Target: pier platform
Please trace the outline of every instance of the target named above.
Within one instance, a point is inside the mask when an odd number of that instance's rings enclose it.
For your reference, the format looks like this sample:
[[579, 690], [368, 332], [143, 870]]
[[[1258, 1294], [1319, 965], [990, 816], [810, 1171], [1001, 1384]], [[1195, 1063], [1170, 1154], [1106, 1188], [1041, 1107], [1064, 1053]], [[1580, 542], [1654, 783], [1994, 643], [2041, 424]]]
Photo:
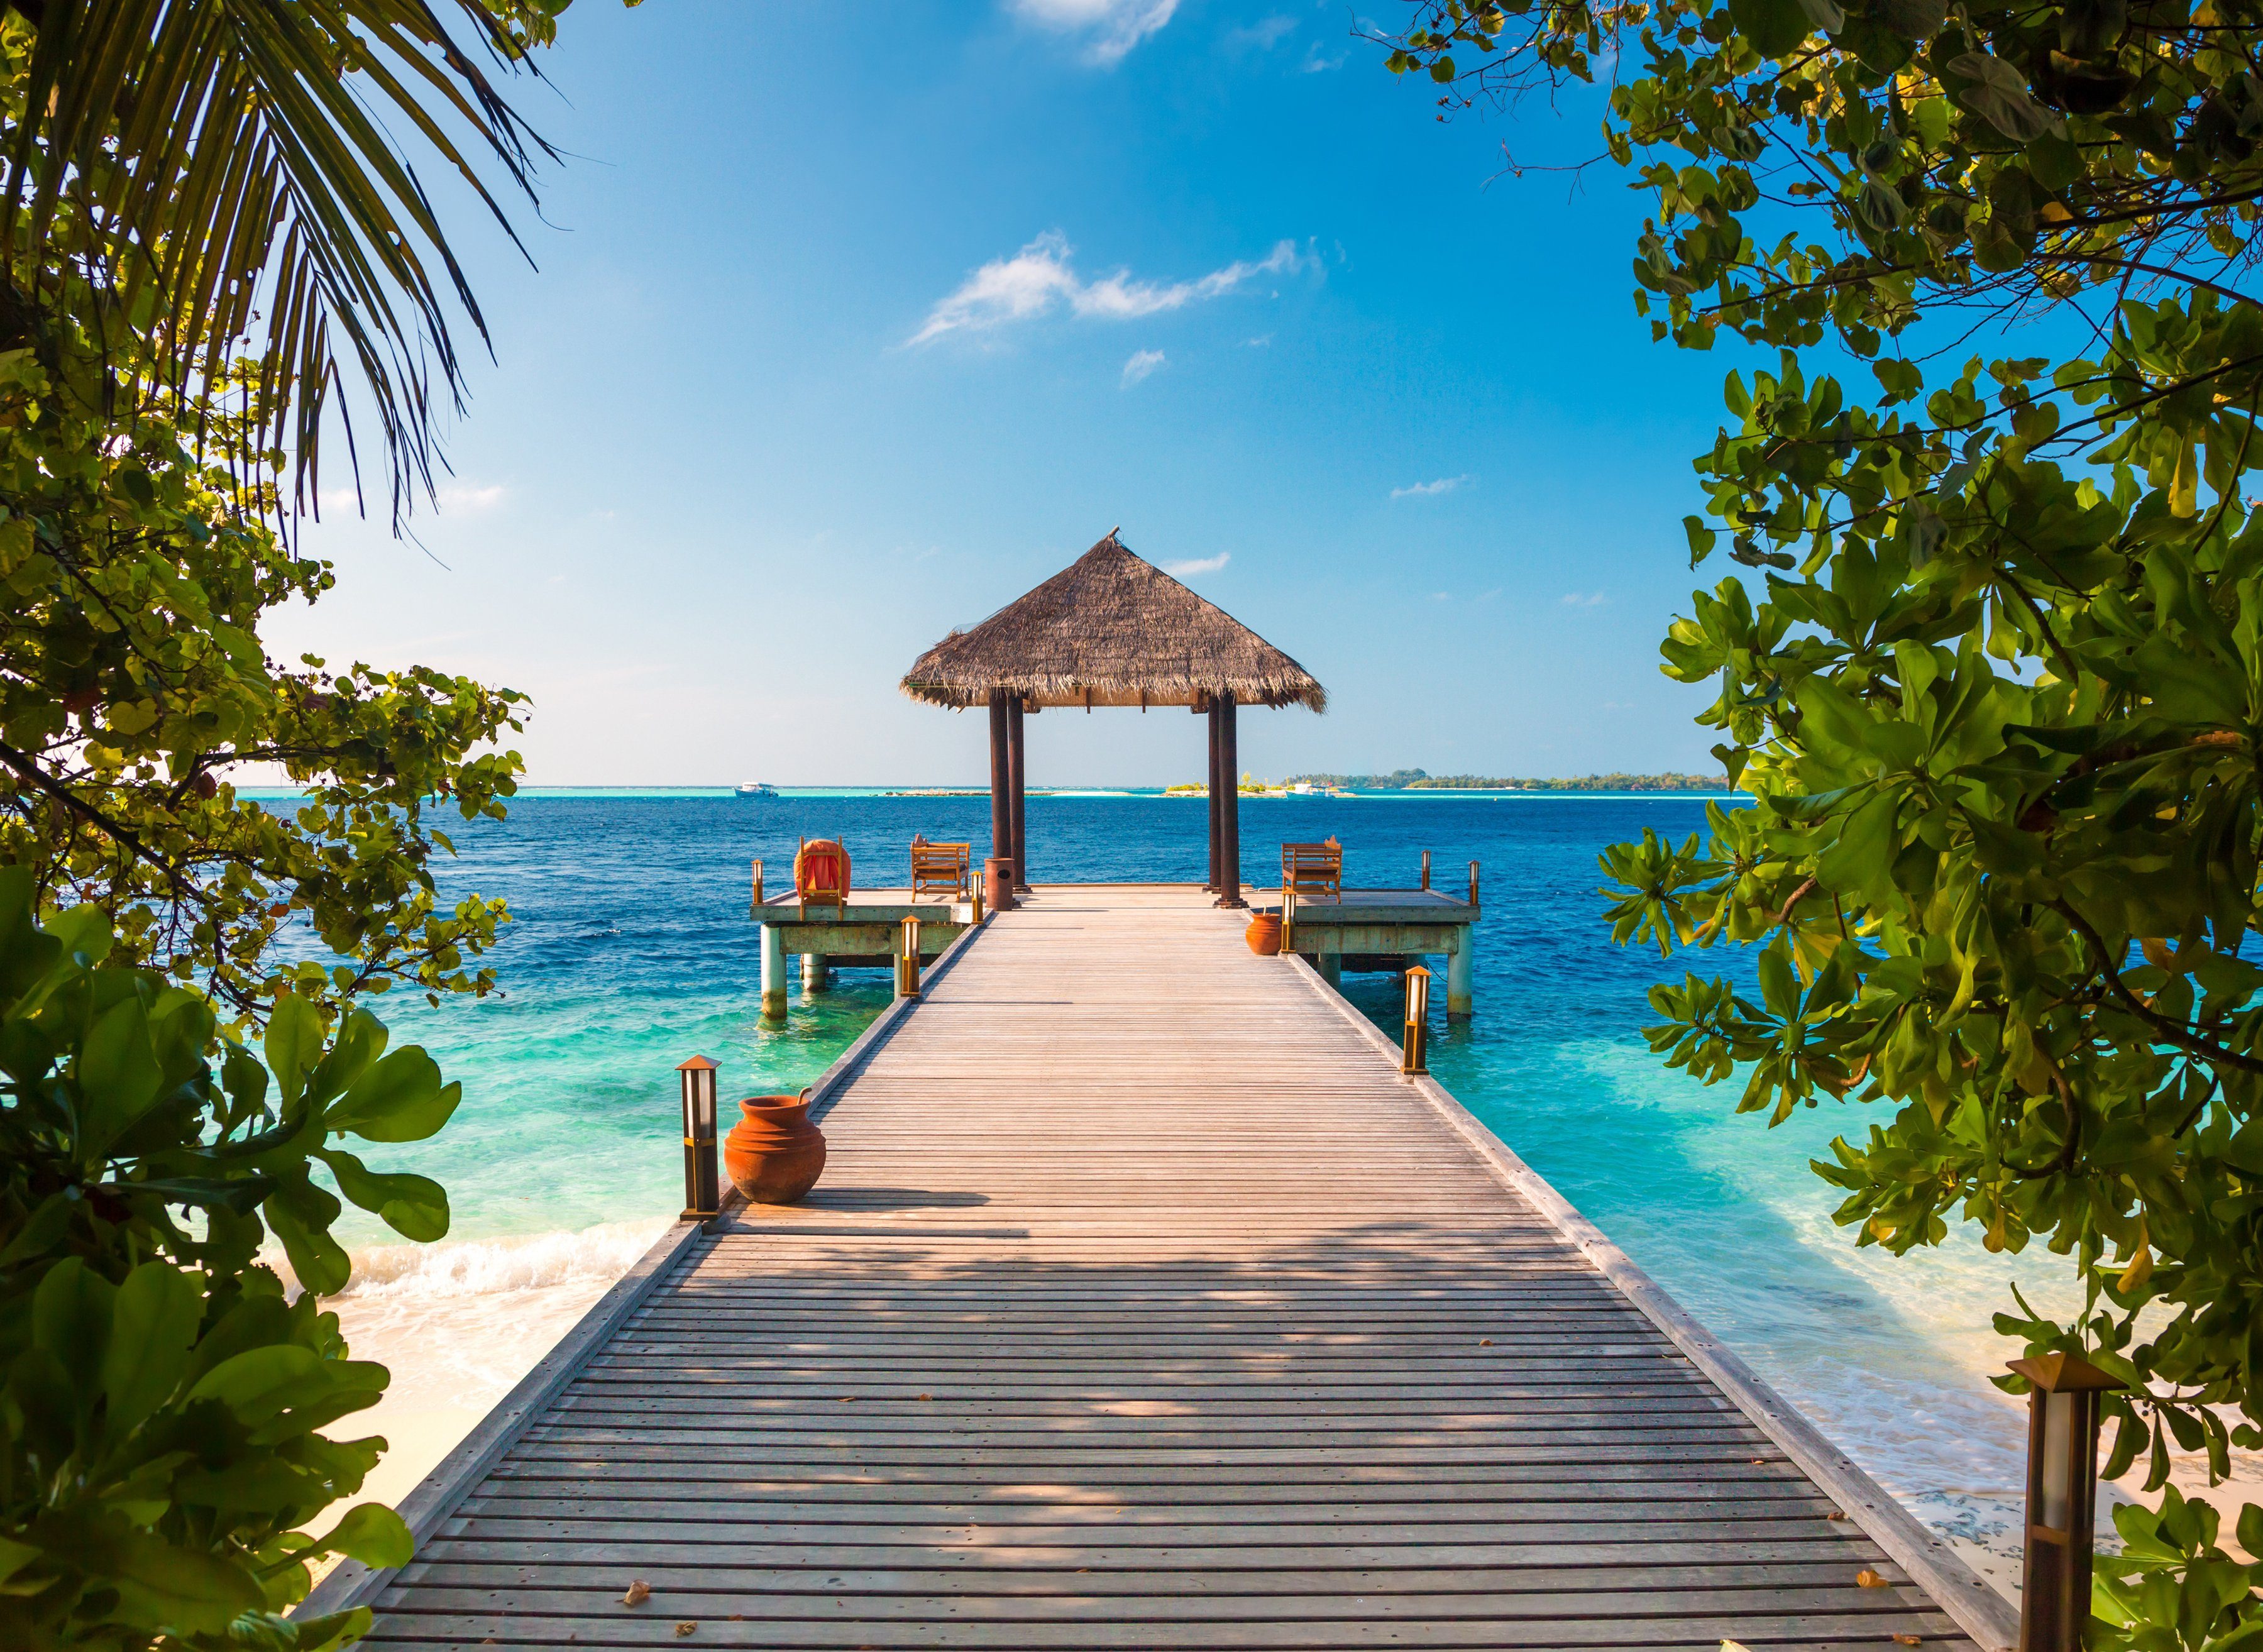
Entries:
[[800, 958], [805, 991], [823, 989], [831, 967], [888, 967], [905, 952], [904, 920], [916, 917], [922, 960], [936, 958], [976, 920], [974, 902], [900, 888], [853, 891], [843, 903], [805, 903], [792, 891], [751, 902], [748, 917], [761, 925], [761, 1011], [770, 1020], [781, 1019], [787, 1012], [787, 959]]
[[[1464, 901], [1435, 889], [1345, 888], [1340, 896], [1300, 898], [1293, 903], [1285, 937], [1286, 949], [1307, 959], [1330, 985], [1339, 984], [1343, 972], [1399, 972], [1426, 957], [1442, 956], [1446, 961], [1449, 1018], [1467, 1018], [1473, 1007], [1474, 925], [1482, 918], [1472, 877], [1471, 897]], [[1252, 910], [1278, 914], [1283, 909], [1281, 890], [1244, 890]]]
[[1090, 1649], [1605, 1648], [2004, 1648], [2015, 1630], [2008, 1606], [1429, 1078], [1401, 1075], [1395, 1047], [1300, 959], [1253, 957], [1232, 914], [1193, 889], [1052, 886], [951, 942], [915, 999], [899, 999], [815, 1088], [832, 1159], [807, 1201], [679, 1224], [403, 1506], [421, 1548], [398, 1573], [343, 1566], [301, 1610], [373, 1605], [372, 1647]]

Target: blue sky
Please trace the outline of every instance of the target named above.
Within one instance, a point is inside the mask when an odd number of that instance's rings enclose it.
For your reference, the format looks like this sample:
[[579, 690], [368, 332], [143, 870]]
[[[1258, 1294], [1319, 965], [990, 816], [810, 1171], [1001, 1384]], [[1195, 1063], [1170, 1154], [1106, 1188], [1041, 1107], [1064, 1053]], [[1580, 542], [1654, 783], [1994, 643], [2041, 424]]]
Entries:
[[[985, 769], [982, 721], [911, 705], [893, 685], [922, 648], [1010, 600], [1120, 525], [1122, 539], [1294, 655], [1331, 690], [1329, 714], [1252, 712], [1242, 720], [1243, 765], [1261, 774], [1399, 766], [1529, 775], [1706, 765], [1710, 736], [1689, 719], [1707, 698], [1658, 674], [1655, 641], [1693, 584], [1679, 519], [1700, 502], [1688, 458], [1711, 441], [1726, 359], [1653, 347], [1630, 303], [1631, 246], [1645, 202], [1610, 171], [1504, 173], [1504, 149], [1529, 165], [1579, 160], [1597, 148], [1594, 105], [1438, 123], [1426, 83], [1393, 80], [1344, 5], [1223, 0], [964, 0], [890, 7], [885, 29], [825, 7], [726, 0], [577, 1], [521, 108], [569, 158], [546, 178], [541, 216], [519, 214], [535, 271], [464, 211], [453, 216], [494, 330], [495, 362], [474, 357], [470, 410], [447, 439], [455, 475], [408, 546], [335, 505], [306, 544], [339, 564], [339, 590], [276, 627], [270, 648], [460, 670], [530, 692], [536, 711], [522, 746], [534, 784], [974, 782]], [[1199, 775], [1201, 725], [1183, 714], [1113, 712], [1031, 723], [1033, 783], [1160, 783]]]

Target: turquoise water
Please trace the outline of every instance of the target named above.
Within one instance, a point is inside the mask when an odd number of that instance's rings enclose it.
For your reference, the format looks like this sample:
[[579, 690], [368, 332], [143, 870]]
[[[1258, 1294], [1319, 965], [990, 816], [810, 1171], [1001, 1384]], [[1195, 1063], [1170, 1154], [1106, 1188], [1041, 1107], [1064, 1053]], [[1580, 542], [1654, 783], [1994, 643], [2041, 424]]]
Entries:
[[[1859, 1106], [1805, 1112], [1775, 1131], [1732, 1112], [1736, 1084], [1707, 1090], [1659, 1066], [1639, 1039], [1647, 987], [1681, 965], [1611, 946], [1599, 920], [1597, 850], [1649, 827], [1676, 836], [1703, 827], [1703, 801], [1688, 798], [1393, 793], [1350, 799], [1247, 800], [1241, 808], [1246, 867], [1258, 873], [1283, 839], [1341, 838], [1350, 884], [1412, 886], [1427, 847], [1441, 888], [1462, 888], [1470, 859], [1481, 861], [1486, 918], [1478, 931], [1475, 1019], [1434, 1029], [1432, 1070], [1475, 1113], [1864, 1464], [1944, 1529], [1982, 1537], [1999, 1530], [2015, 1491], [2023, 1416], [1984, 1380], [2009, 1352], [1988, 1329], [2012, 1266], [1966, 1243], [1912, 1261], [1861, 1252], [1829, 1219], [1834, 1194], [1806, 1169], [1833, 1134], [1866, 1128]], [[749, 859], [763, 858], [775, 888], [801, 835], [842, 837], [864, 884], [900, 880], [908, 838], [987, 840], [986, 798], [887, 798], [863, 790], [752, 799], [690, 792], [531, 794], [514, 803], [509, 822], [461, 831], [452, 883], [509, 900], [517, 919], [493, 958], [507, 990], [484, 1004], [382, 1003], [397, 1040], [423, 1041], [466, 1088], [466, 1103], [441, 1138], [380, 1158], [440, 1178], [455, 1201], [454, 1242], [554, 1235], [671, 1215], [682, 1197], [674, 1067], [694, 1052], [720, 1061], [725, 1096], [795, 1089], [814, 1078], [888, 1000], [884, 972], [844, 972], [808, 1005], [799, 996], [782, 1030], [758, 1021], [758, 932], [747, 918]], [[1198, 801], [1136, 794], [1031, 797], [1027, 817], [1034, 880], [1200, 880], [1205, 814]], [[1401, 1000], [1390, 977], [1346, 977], [1347, 996], [1395, 1035]], [[2050, 1258], [2037, 1256], [2021, 1276], [2051, 1290]], [[347, 1234], [359, 1246], [384, 1238], [367, 1221]], [[618, 1231], [597, 1248], [622, 1255]]]

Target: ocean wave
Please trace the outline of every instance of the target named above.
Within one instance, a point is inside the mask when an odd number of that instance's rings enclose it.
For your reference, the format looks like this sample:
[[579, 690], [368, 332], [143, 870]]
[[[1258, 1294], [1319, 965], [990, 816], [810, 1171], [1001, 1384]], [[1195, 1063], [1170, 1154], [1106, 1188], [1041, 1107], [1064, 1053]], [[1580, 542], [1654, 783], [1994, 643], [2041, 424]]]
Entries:
[[330, 1300], [401, 1298], [430, 1299], [494, 1295], [621, 1277], [651, 1246], [669, 1224], [663, 1220], [603, 1224], [576, 1232], [556, 1232], [485, 1239], [373, 1246], [351, 1250], [352, 1275], [345, 1289]]

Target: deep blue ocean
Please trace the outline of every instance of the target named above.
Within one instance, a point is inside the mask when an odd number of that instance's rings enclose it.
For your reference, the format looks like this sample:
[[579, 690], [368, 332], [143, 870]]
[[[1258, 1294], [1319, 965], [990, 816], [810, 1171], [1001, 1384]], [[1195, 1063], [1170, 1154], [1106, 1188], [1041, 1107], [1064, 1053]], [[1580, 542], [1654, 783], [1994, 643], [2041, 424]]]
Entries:
[[[1685, 960], [1612, 946], [1601, 918], [1599, 850], [1650, 828], [1677, 837], [1703, 828], [1704, 802], [1687, 796], [1406, 793], [1243, 801], [1245, 873], [1263, 879], [1283, 839], [1341, 838], [1350, 886], [1413, 886], [1426, 848], [1439, 887], [1462, 888], [1471, 859], [1483, 867], [1472, 1021], [1434, 1025], [1431, 1067], [1441, 1081], [1680, 1300], [1928, 1520], [1970, 1538], [2000, 1537], [2017, 1485], [2025, 1414], [1985, 1382], [2010, 1353], [1989, 1327], [2012, 1276], [2055, 1293], [2051, 1257], [2007, 1262], [1963, 1241], [1909, 1260], [1862, 1250], [1830, 1218], [1835, 1195], [1807, 1168], [1835, 1134], [1868, 1128], [1860, 1105], [1834, 1104], [1774, 1128], [1733, 1112], [1737, 1083], [1707, 1089], [1660, 1066], [1641, 1040], [1649, 986], [1680, 975]], [[700, 793], [532, 793], [513, 801], [508, 822], [460, 829], [446, 887], [507, 899], [515, 919], [491, 960], [504, 984], [499, 996], [430, 1008], [404, 994], [378, 1003], [399, 1040], [423, 1042], [467, 1094], [440, 1138], [372, 1157], [443, 1180], [455, 1204], [452, 1244], [570, 1235], [673, 1214], [682, 1197], [675, 1065], [696, 1052], [721, 1062], [724, 1098], [799, 1088], [818, 1075], [888, 1000], [885, 972], [848, 972], [806, 1006], [796, 973], [788, 1024], [772, 1030], [758, 1019], [759, 932], [748, 918], [750, 859], [763, 858], [776, 890], [803, 835], [842, 838], [864, 886], [901, 882], [909, 838], [987, 841], [987, 799], [791, 793], [769, 800]], [[1206, 854], [1202, 803], [1140, 793], [1030, 796], [1026, 825], [1032, 881], [1200, 880]], [[1401, 998], [1392, 977], [1347, 975], [1346, 996], [1396, 1036]], [[1717, 952], [1695, 967], [1743, 973], [1746, 960]], [[382, 1243], [382, 1231], [365, 1220], [348, 1230], [357, 1246]]]

